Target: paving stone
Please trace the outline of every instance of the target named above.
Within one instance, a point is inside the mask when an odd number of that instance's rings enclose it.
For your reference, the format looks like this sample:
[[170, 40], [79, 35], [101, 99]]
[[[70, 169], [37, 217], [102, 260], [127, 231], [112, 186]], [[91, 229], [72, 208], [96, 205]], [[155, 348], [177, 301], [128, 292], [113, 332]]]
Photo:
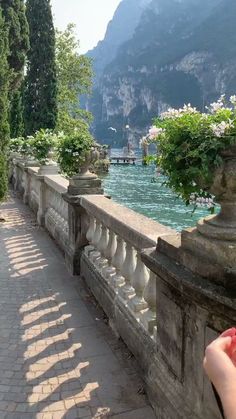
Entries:
[[67, 271], [61, 252], [46, 232], [37, 226], [30, 210], [13, 195], [7, 202], [1, 205], [0, 210], [8, 221], [0, 226], [0, 383], [0, 419], [67, 419], [114, 417], [118, 419], [154, 419], [153, 413], [145, 397], [138, 394], [139, 379], [137, 371], [131, 361], [124, 362], [122, 356], [124, 345], [119, 344], [103, 321], [103, 313], [95, 304], [91, 304], [91, 296], [79, 278], [71, 276]]

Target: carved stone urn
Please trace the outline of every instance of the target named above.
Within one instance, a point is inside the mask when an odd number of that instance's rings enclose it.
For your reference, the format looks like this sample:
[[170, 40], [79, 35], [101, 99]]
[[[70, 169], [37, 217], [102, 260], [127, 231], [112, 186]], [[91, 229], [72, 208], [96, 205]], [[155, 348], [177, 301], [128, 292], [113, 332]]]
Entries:
[[38, 175], [53, 175], [58, 174], [59, 170], [57, 163], [53, 160], [54, 154], [54, 153], [53, 149], [50, 149], [47, 155], [47, 159], [40, 166], [38, 173]]
[[220, 204], [221, 208], [219, 214], [207, 217], [199, 221], [196, 228], [184, 230], [181, 236], [183, 249], [190, 251], [192, 255], [197, 254], [199, 259], [199, 263], [195, 264], [195, 271], [198, 272], [196, 266], [201, 264], [206, 258], [209, 262], [208, 267], [206, 266], [206, 276], [224, 279], [225, 275], [230, 273], [235, 276], [235, 285], [236, 283], [236, 144], [222, 152], [223, 162], [222, 166], [216, 169], [213, 182], [208, 191], [215, 196], [216, 202]]
[[222, 152], [222, 156], [224, 160], [223, 165], [216, 170], [213, 183], [209, 190], [210, 193], [216, 197], [216, 202], [221, 205], [221, 209], [218, 215], [208, 217], [200, 221], [197, 226], [199, 232], [205, 236], [220, 240], [236, 241], [236, 145]]
[[101, 185], [101, 181], [96, 174], [90, 172], [90, 168], [93, 163], [99, 159], [99, 152], [97, 148], [93, 147], [90, 151], [86, 152], [85, 155], [84, 161], [81, 165], [78, 170], [79, 173], [73, 176], [69, 181], [68, 194], [72, 195], [95, 194], [101, 194], [102, 192]]

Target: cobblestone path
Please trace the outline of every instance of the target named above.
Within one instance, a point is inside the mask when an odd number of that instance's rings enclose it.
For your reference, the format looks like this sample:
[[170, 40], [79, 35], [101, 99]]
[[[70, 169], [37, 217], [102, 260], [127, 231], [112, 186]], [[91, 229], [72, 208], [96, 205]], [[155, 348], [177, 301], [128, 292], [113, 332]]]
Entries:
[[142, 385], [135, 362], [123, 344], [115, 338], [107, 324], [103, 314], [79, 278], [71, 277], [67, 272], [61, 252], [43, 229], [37, 227], [29, 209], [13, 196], [0, 207], [1, 216], [7, 221], [0, 223], [0, 419], [11, 418], [23, 419], [32, 418], [54, 419], [67, 418], [96, 418], [137, 419], [154, 419], [153, 413], [142, 390]]

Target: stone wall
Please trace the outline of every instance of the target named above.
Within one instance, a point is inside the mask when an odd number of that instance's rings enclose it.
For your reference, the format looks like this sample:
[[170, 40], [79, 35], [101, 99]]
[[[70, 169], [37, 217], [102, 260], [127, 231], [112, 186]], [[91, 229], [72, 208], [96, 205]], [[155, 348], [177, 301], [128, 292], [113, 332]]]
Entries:
[[[63, 250], [69, 269], [83, 277], [106, 314], [115, 333], [122, 338], [139, 362], [142, 369], [148, 395], [158, 419], [217, 419], [221, 417], [210, 384], [204, 375], [202, 365], [205, 347], [221, 331], [236, 324], [235, 292], [187, 267], [187, 253], [181, 250], [181, 235], [170, 229], [116, 203], [102, 195], [69, 195], [68, 190], [69, 182], [59, 175], [39, 175], [37, 167], [27, 167], [24, 163], [14, 160], [12, 180], [15, 189], [21, 193], [25, 203], [29, 205], [37, 215], [38, 222], [45, 227]], [[203, 259], [201, 266], [202, 273], [209, 268]]]

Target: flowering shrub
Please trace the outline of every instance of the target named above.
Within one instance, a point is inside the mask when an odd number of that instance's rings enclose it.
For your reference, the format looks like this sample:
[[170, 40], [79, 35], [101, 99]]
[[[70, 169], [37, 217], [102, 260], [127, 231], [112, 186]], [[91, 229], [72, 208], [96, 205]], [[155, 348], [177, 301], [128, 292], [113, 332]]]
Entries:
[[9, 146], [9, 150], [14, 153], [20, 153], [21, 151], [22, 144], [24, 140], [24, 138], [22, 137], [17, 137], [19, 138], [14, 138], [10, 139]]
[[59, 142], [58, 153], [58, 160], [61, 170], [69, 177], [71, 177], [79, 172], [80, 167], [84, 162], [87, 154], [91, 149], [94, 144], [94, 139], [86, 128], [78, 130], [76, 128], [72, 133], [68, 135], [62, 136]]
[[208, 201], [208, 206], [214, 207], [209, 191], [214, 175], [214, 170], [222, 164], [221, 152], [236, 143], [236, 96], [231, 96], [229, 106], [227, 106], [224, 94], [217, 102], [211, 104], [206, 113], [201, 113], [194, 108], [189, 104], [178, 110], [174, 109], [170, 109], [154, 121], [155, 125], [149, 132], [148, 141], [157, 142], [158, 150], [157, 164], [166, 176], [166, 184], [174, 190], [179, 195], [183, 198], [187, 205], [194, 202], [199, 202], [199, 198], [203, 198]]
[[14, 153], [18, 153], [22, 155], [23, 156], [27, 156], [32, 154], [31, 151], [31, 143], [30, 138], [19, 137], [17, 138], [10, 139], [9, 146], [10, 151]]
[[32, 155], [34, 156], [36, 160], [40, 162], [42, 165], [47, 163], [48, 161], [48, 156], [49, 152], [54, 150], [56, 148], [62, 134], [56, 134], [52, 131], [47, 129], [46, 130], [42, 129], [41, 130], [36, 132], [34, 136], [31, 136], [27, 137], [27, 139], [30, 145], [32, 151]]

